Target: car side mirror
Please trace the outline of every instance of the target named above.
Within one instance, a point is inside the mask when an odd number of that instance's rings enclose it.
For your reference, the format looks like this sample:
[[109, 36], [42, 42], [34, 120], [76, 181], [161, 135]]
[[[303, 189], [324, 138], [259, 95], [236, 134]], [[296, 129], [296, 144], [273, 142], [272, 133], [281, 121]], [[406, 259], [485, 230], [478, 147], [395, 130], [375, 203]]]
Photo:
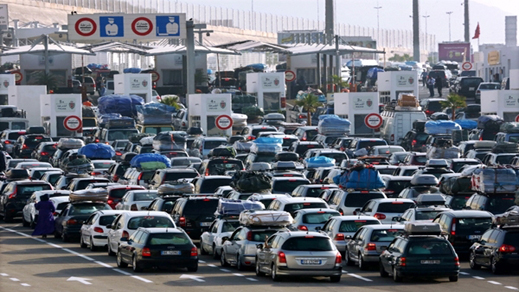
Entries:
[[128, 242], [129, 241], [127, 237], [121, 237], [120, 240], [120, 242]]
[[256, 247], [259, 249], [263, 249], [263, 244], [256, 244]]
[[222, 239], [222, 243], [224, 243], [224, 242], [229, 240], [229, 237], [225, 236], [227, 237], [223, 237]]

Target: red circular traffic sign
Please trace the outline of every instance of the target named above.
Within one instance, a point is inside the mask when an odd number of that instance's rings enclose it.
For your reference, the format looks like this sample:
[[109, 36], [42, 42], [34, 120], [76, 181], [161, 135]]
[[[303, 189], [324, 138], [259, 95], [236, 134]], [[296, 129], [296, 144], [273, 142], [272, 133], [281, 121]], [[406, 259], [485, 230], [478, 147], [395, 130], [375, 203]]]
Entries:
[[152, 82], [158, 82], [156, 81], [160, 80], [160, 74], [158, 72], [154, 71], [150, 71]]
[[96, 23], [93, 19], [84, 17], [76, 21], [75, 25], [75, 29], [76, 33], [82, 36], [87, 37], [92, 35], [96, 32], [97, 28], [97, 24]]
[[294, 71], [287, 70], [286, 72], [285, 70], [285, 81], [287, 82], [291, 82], [295, 80], [296, 79], [296, 75]]
[[517, 115], [515, 119], [515, 122], [519, 122], [519, 115]]
[[367, 115], [366, 116], [364, 121], [366, 126], [372, 129], [376, 129], [380, 127], [382, 125], [383, 121], [382, 117], [379, 114], [375, 113], [371, 113]]
[[464, 62], [462, 65], [462, 69], [466, 71], [471, 70], [472, 68], [472, 63], [470, 62]]
[[13, 73], [15, 76], [15, 82], [18, 83], [22, 81], [23, 79], [23, 74], [19, 71], [14, 71]]
[[221, 130], [227, 130], [231, 128], [233, 124], [233, 122], [232, 118], [228, 115], [221, 115], [217, 117], [215, 123], [218, 129], [219, 128]]
[[138, 17], [132, 22], [131, 27], [132, 31], [137, 35], [141, 36], [145, 36], [152, 32], [153, 28], [153, 24], [151, 20], [145, 17]]
[[82, 127], [82, 122], [79, 116], [69, 116], [65, 118], [63, 124], [66, 129], [70, 131], [77, 131], [81, 129]]

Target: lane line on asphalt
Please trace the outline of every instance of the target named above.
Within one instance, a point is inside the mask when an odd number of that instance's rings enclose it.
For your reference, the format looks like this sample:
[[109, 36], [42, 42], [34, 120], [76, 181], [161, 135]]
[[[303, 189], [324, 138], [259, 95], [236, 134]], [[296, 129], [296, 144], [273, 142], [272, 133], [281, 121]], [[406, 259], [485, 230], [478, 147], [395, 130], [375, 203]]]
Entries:
[[247, 280], [252, 281], [258, 281], [258, 279], [252, 278], [246, 278]]
[[153, 283], [153, 281], [143, 278], [139, 276], [134, 275], [132, 276], [131, 277], [144, 282], [147, 283]]
[[482, 280], [486, 279], [485, 278], [477, 276], [473, 276], [474, 279]]
[[15, 278], [11, 278], [9, 279], [15, 282], [21, 281], [19, 279]]
[[217, 266], [213, 264], [207, 264], [208, 268], [209, 267], [215, 268]]
[[95, 263], [105, 267], [108, 268], [114, 268], [108, 264], [98, 261], [95, 261]]
[[21, 283], [22, 286], [26, 287], [30, 287], [31, 285], [27, 283]]
[[0, 273], [1, 276], [10, 276], [8, 274], [4, 273]]
[[462, 275], [471, 275], [469, 273], [465, 272], [458, 272]]
[[346, 274], [353, 277], [354, 277], [358, 279], [359, 279], [369, 282], [373, 282], [373, 280], [366, 278], [356, 274], [350, 273]]
[[123, 271], [119, 269], [114, 269], [112, 270], [120, 273], [124, 275], [131, 276], [131, 273]]
[[489, 283], [496, 285], [503, 285], [501, 283], [494, 281], [486, 281]]
[[231, 273], [235, 276], [242, 277], [245, 275], [238, 273]]
[[200, 260], [199, 259], [199, 263], [201, 263], [205, 264], [207, 262]]
[[230, 270], [226, 269], [220, 269], [221, 271], [226, 272], [230, 272]]
[[512, 290], [519, 290], [519, 288], [518, 288], [511, 286], [505, 286], [505, 288]]

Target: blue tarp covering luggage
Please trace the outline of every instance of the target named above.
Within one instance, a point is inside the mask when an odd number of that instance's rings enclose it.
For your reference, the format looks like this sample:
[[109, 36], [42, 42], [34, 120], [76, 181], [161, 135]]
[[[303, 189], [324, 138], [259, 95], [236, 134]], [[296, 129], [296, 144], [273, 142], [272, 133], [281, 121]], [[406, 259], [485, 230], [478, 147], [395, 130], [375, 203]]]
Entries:
[[170, 124], [171, 122], [172, 113], [177, 112], [175, 107], [160, 103], [150, 103], [143, 105], [137, 105], [136, 107], [137, 113], [137, 117], [138, 121], [142, 124]]
[[384, 72], [384, 70], [380, 68], [376, 67], [373, 67], [368, 70], [366, 77], [372, 79], [377, 79], [378, 75], [378, 72]]
[[325, 114], [321, 115], [318, 117], [319, 121], [330, 117], [339, 119], [340, 117], [334, 114]]
[[313, 157], [305, 159], [305, 161], [308, 169], [309, 168], [327, 167], [331, 167], [335, 166], [335, 159], [323, 156], [319, 156], [317, 157]]
[[462, 120], [456, 120], [454, 121], [462, 127], [462, 129], [475, 129], [477, 126], [477, 122], [473, 120], [470, 120], [464, 119]]
[[144, 105], [144, 101], [142, 97], [135, 95], [129, 95], [131, 96], [123, 95], [106, 95], [99, 98], [98, 103], [99, 112], [102, 114], [118, 113], [124, 116], [129, 117], [133, 117], [137, 115], [136, 107]]
[[132, 73], [137, 74], [141, 73], [142, 69], [138, 68], [125, 68], [124, 70], [123, 68], [123, 73]]
[[373, 168], [363, 168], [363, 169], [352, 171], [351, 172], [348, 177], [348, 181], [346, 183], [346, 188], [363, 189], [375, 189], [384, 188], [385, 185], [378, 171]]
[[339, 117], [335, 115], [330, 115], [324, 118], [319, 121], [318, 126], [318, 132], [323, 135], [332, 136], [341, 136], [346, 134], [350, 132], [350, 127], [351, 123], [347, 120]]
[[147, 153], [145, 154], [140, 154], [134, 157], [130, 162], [131, 167], [134, 167], [146, 170], [161, 169], [167, 168], [171, 168], [171, 164], [170, 160], [166, 157], [162, 155], [154, 153]]
[[455, 122], [451, 121], [441, 120], [439, 121], [428, 121], [426, 122], [424, 127], [425, 131], [425, 133], [430, 134], [451, 134], [453, 130], [462, 130], [461, 126]]
[[236, 200], [224, 199], [220, 199], [215, 215], [217, 216], [221, 215], [225, 216], [239, 216], [242, 211], [247, 210], [262, 210], [266, 207], [260, 202], [248, 201]]
[[82, 147], [78, 150], [78, 154], [83, 155], [90, 159], [110, 159], [115, 156], [115, 151], [112, 146], [101, 143], [91, 143], [93, 144], [88, 144]]
[[281, 138], [263, 137], [261, 137], [256, 139], [252, 142], [259, 144], [281, 144], [283, 143], [283, 139]]

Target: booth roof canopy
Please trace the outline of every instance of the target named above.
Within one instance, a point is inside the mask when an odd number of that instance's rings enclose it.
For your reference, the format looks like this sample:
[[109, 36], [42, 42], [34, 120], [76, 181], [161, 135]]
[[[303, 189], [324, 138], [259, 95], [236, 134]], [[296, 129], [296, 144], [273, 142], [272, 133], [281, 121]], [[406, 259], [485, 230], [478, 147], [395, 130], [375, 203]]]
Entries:
[[[186, 47], [181, 45], [177, 46], [168, 46], [156, 47], [147, 51], [146, 55], [151, 56], [169, 54], [182, 54], [182, 55], [186, 54]], [[213, 53], [215, 54], [236, 55], [240, 55], [240, 53], [233, 50], [219, 48], [217, 47], [209, 47], [205, 46], [195, 45], [195, 53], [204, 54], [209, 54]]]
[[249, 40], [245, 41], [241, 41], [223, 44], [214, 47], [228, 49], [239, 51], [267, 52], [282, 53], [290, 53], [286, 49], [286, 45], [281, 45], [263, 42], [259, 41], [254, 41]]
[[123, 52], [134, 53], [144, 55], [146, 54], [148, 50], [152, 49], [152, 47], [145, 46], [118, 42], [111, 41], [109, 42], [105, 42], [94, 44], [82, 46], [79, 48], [84, 49], [89, 49], [95, 52], [113, 52], [118, 53], [116, 52], [123, 53]]
[[[92, 51], [79, 48], [67, 45], [51, 43], [48, 44], [48, 53], [61, 54], [63, 53], [68, 54], [91, 55], [96, 55]], [[41, 53], [45, 52], [45, 46], [42, 44], [37, 44], [33, 46], [31, 45], [22, 46], [8, 50], [3, 50], [0, 56], [15, 55], [31, 53]]]

